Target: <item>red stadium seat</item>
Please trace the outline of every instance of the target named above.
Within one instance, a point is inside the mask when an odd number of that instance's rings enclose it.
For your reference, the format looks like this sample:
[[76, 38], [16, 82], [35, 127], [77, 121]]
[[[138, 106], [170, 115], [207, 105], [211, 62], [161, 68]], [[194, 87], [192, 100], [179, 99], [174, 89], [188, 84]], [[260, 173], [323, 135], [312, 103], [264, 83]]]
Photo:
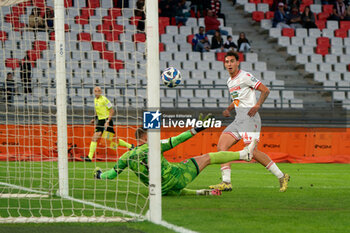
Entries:
[[26, 26], [26, 24], [25, 23], [15, 22], [13, 24], [13, 30], [16, 31], [21, 31], [23, 27], [24, 29]]
[[17, 6], [23, 7], [32, 6], [32, 2], [30, 1], [26, 1], [28, 2], [23, 2], [18, 4]]
[[107, 60], [111, 62], [115, 60], [115, 53], [112, 51], [105, 51], [101, 52], [101, 56], [103, 60], [104, 59]]
[[224, 62], [225, 58], [226, 52], [220, 52], [216, 53], [216, 59], [217, 61], [221, 61]]
[[94, 15], [94, 9], [92, 8], [85, 7], [81, 8], [81, 16], [85, 16], [86, 18], [90, 18], [89, 17]]
[[136, 25], [137, 27], [139, 20], [141, 20], [142, 17], [138, 16], [133, 16], [135, 17], [131, 17], [129, 20], [129, 24], [134, 25]]
[[87, 0], [87, 6], [91, 8], [96, 8], [100, 7], [100, 1], [98, 0]]
[[261, 3], [261, 0], [249, 0], [249, 3], [253, 3], [256, 4]]
[[350, 21], [340, 21], [340, 29], [344, 29], [349, 30], [350, 28]]
[[15, 15], [19, 16], [23, 14], [25, 14], [25, 7], [15, 6], [13, 7], [12, 8], [12, 14]]
[[274, 12], [273, 11], [269, 11], [265, 13], [265, 19], [273, 19], [274, 17]]
[[169, 25], [170, 25], [170, 21], [168, 17], [159, 17], [159, 33], [160, 35], [165, 33], [165, 27]]
[[81, 33], [79, 33], [78, 36], [78, 41], [82, 41], [89, 42], [91, 41], [91, 35], [89, 33], [83, 32]]
[[317, 40], [317, 45], [320, 46], [329, 48], [330, 46], [330, 41], [328, 37], [318, 37]]
[[117, 70], [124, 69], [124, 65], [122, 60], [116, 60], [112, 61], [108, 64], [110, 64], [110, 68], [113, 69]]
[[254, 11], [252, 14], [252, 19], [257, 22], [260, 22], [263, 18], [264, 20], [264, 12], [260, 11]]
[[192, 41], [194, 37], [193, 33], [192, 35], [188, 35], [187, 38], [187, 42], [191, 44], [192, 44]]
[[327, 20], [327, 18], [328, 18], [330, 14], [326, 12], [322, 12], [317, 15], [317, 19], [323, 21]]
[[350, 71], [350, 64], [346, 67], [348, 67], [348, 71]]
[[108, 25], [113, 25], [111, 24], [115, 23], [115, 19], [112, 18], [112, 16], [107, 15], [109, 16], [104, 16], [102, 21], [104, 25], [105, 24]]
[[161, 52], [165, 51], [164, 44], [163, 43], [159, 43], [159, 52]]
[[307, 5], [303, 4], [300, 4], [299, 11], [300, 12], [304, 12], [305, 6]]
[[34, 50], [40, 51], [45, 50], [47, 49], [47, 45], [46, 41], [35, 41], [34, 44]]
[[168, 17], [159, 17], [158, 21], [159, 19], [159, 25], [163, 25], [161, 26], [165, 27], [167, 26], [170, 25], [170, 21]]
[[312, 5], [310, 4], [314, 4], [314, 0], [303, 0], [302, 3], [303, 4], [307, 6]]
[[106, 41], [111, 42], [118, 42], [119, 40], [119, 35], [122, 33], [115, 31], [111, 31], [113, 32], [109, 32], [105, 33], [105, 37]]
[[70, 27], [69, 26], [68, 24], [65, 24], [65, 32], [69, 32]]
[[32, 0], [33, 4], [33, 6], [39, 7], [40, 8], [44, 8], [45, 6], [45, 0]]
[[115, 23], [117, 22], [113, 22], [111, 25], [111, 30], [114, 31], [118, 32], [119, 33], [123, 33], [124, 31], [124, 26], [123, 25], [119, 25]]
[[348, 37], [348, 30], [346, 29], [338, 29], [334, 31], [335, 35], [335, 37], [339, 37], [343, 38], [343, 39]]
[[160, 27], [159, 25], [159, 35], [164, 34], [165, 34], [165, 27]]
[[325, 27], [326, 29], [326, 20], [322, 21], [323, 20], [319, 20], [314, 23], [317, 25], [318, 29], [323, 30]]
[[238, 52], [239, 58], [240, 63], [241, 62], [245, 61], [244, 54], [242, 52]]
[[270, 8], [273, 4], [273, 0], [262, 0], [262, 4], [263, 3], [269, 4]]
[[99, 33], [104, 33], [104, 34], [112, 32], [111, 31], [111, 25], [103, 24], [97, 26], [96, 31]]
[[28, 50], [27, 53], [28, 59], [31, 61], [35, 61], [41, 58], [41, 56], [40, 51], [34, 50]]
[[92, 44], [93, 50], [100, 51], [100, 52], [107, 51], [106, 46], [107, 45], [103, 42], [94, 42], [96, 41], [92, 42]]
[[191, 18], [195, 17], [195, 11], [191, 9], [190, 12], [190, 17], [193, 17]]
[[20, 59], [14, 58], [7, 58], [5, 61], [5, 66], [14, 70], [15, 69], [20, 67], [19, 60]]
[[3, 31], [0, 31], [0, 41], [4, 42], [5, 41], [8, 39], [7, 32]]
[[13, 24], [16, 22], [19, 22], [19, 16], [11, 14], [7, 14], [6, 16], [5, 14], [5, 22]]
[[324, 56], [329, 53], [329, 49], [328, 46], [324, 46], [318, 45], [316, 48], [316, 54], [320, 54]]
[[74, 6], [73, 5], [73, 0], [64, 0], [64, 7], [66, 8]]
[[56, 32], [52, 31], [49, 36], [49, 37], [51, 41], [55, 41], [55, 33]]
[[89, 24], [89, 20], [87, 16], [76, 16], [75, 19], [75, 23], [78, 24], [84, 25]]
[[134, 34], [133, 35], [133, 42], [145, 42], [146, 40], [146, 35], [143, 33], [136, 33]]
[[108, 15], [112, 17], [114, 19], [116, 19], [118, 16], [122, 16], [122, 12], [120, 8], [109, 8], [108, 11]]
[[294, 29], [290, 28], [283, 28], [282, 31], [282, 36], [290, 37], [294, 37], [295, 36]]
[[322, 12], [330, 14], [334, 13], [333, 12], [333, 5], [329, 4], [327, 5], [323, 5], [322, 8], [323, 8]]

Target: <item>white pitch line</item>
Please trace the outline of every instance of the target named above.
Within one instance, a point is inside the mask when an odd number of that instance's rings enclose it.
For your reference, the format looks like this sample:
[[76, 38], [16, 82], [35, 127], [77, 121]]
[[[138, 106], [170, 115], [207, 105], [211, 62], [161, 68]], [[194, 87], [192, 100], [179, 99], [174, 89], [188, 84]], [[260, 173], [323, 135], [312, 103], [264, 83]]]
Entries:
[[[84, 204], [111, 211], [115, 212], [119, 212], [119, 213], [131, 216], [139, 220], [146, 220], [145, 216], [140, 215], [127, 211], [114, 208], [87, 201], [82, 200], [67, 196], [66, 197], [62, 196], [61, 198], [77, 202]], [[165, 221], [161, 221], [160, 223], [153, 223], [155, 224], [163, 226], [167, 228], [175, 231], [179, 233], [197, 233], [197, 232], [178, 226], [171, 224]], [[40, 194], [49, 196], [50, 194], [49, 192], [45, 192], [32, 189], [19, 186], [7, 183], [1, 182], [0, 181], [0, 185], [11, 187], [16, 189], [23, 190], [29, 192], [38, 193]], [[1, 218], [0, 218], [1, 221], [3, 219]], [[53, 219], [51, 218], [46, 218], [49, 219]], [[25, 194], [23, 195], [27, 195], [29, 194]], [[28, 219], [25, 221], [29, 221]]]
[[186, 228], [174, 225], [169, 223], [165, 221], [160, 221], [162, 222], [158, 224], [161, 225], [167, 228], [175, 231], [179, 233], [198, 233], [195, 231], [193, 231]]
[[0, 198], [48, 198], [49, 196], [50, 195], [36, 194], [25, 194], [13, 193], [15, 194], [7, 193], [0, 193]]

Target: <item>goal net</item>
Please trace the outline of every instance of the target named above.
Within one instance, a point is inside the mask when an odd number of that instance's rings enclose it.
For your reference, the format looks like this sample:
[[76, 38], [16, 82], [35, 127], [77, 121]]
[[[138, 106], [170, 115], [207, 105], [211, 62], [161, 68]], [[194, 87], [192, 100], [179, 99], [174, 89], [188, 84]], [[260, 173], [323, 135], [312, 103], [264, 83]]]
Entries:
[[[113, 167], [120, 156], [129, 150], [121, 145], [116, 148], [119, 138], [130, 144], [135, 144], [134, 135], [136, 128], [142, 125], [142, 110], [147, 107], [146, 55], [145, 8], [141, 1], [127, 0], [34, 0], [30, 1], [9, 1], [0, 7], [0, 42], [2, 48], [0, 52], [1, 100], [0, 107], [0, 222], [43, 222], [66, 221], [123, 221], [132, 218], [142, 218], [149, 209], [149, 189], [139, 181], [133, 172], [127, 169], [114, 180], [105, 181], [93, 179], [94, 167], [99, 167], [104, 171]], [[94, 89], [97, 85], [102, 88], [102, 95], [108, 98], [116, 112], [113, 117], [115, 135], [102, 135], [98, 142], [97, 147], [91, 162], [86, 161], [95, 127], [90, 122], [94, 117]], [[58, 36], [65, 39], [63, 43], [57, 40]]]

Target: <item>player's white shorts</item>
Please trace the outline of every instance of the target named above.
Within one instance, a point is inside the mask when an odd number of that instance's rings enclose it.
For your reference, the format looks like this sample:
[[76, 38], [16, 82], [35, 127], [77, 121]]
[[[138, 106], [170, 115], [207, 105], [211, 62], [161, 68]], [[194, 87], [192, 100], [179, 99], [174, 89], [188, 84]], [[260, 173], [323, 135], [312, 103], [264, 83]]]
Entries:
[[253, 117], [249, 117], [248, 115], [245, 117], [235, 118], [235, 119], [231, 124], [227, 126], [223, 132], [223, 134], [229, 134], [233, 137], [234, 137], [238, 142], [241, 138], [245, 144], [249, 144], [252, 140], [254, 138], [258, 140], [259, 142], [261, 127], [261, 120], [259, 115], [258, 113]]

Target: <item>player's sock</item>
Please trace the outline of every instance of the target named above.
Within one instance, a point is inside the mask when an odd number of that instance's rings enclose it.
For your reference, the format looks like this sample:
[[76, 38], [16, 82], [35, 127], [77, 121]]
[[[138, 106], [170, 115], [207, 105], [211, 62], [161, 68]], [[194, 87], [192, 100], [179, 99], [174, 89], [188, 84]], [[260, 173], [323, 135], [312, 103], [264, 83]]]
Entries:
[[184, 188], [183, 190], [182, 188], [180, 195], [196, 195], [197, 194], [197, 190], [195, 190]]
[[266, 169], [267, 169], [278, 178], [282, 178], [284, 175], [283, 173], [272, 160], [266, 167]]
[[92, 141], [90, 144], [90, 148], [88, 157], [89, 157], [91, 161], [93, 157], [96, 150], [97, 144], [97, 142]]
[[210, 159], [210, 164], [223, 164], [232, 161], [241, 159], [240, 158], [240, 152], [222, 151], [218, 152], [215, 152], [209, 153]]
[[130, 144], [121, 139], [119, 139], [118, 142], [118, 146], [120, 146], [125, 147], [130, 149], [132, 146], [132, 144]]
[[222, 176], [222, 181], [226, 183], [231, 183], [231, 168], [228, 166], [223, 167], [221, 168]]
[[117, 173], [113, 168], [107, 171], [102, 173], [100, 176], [101, 179], [114, 179], [117, 175]]

